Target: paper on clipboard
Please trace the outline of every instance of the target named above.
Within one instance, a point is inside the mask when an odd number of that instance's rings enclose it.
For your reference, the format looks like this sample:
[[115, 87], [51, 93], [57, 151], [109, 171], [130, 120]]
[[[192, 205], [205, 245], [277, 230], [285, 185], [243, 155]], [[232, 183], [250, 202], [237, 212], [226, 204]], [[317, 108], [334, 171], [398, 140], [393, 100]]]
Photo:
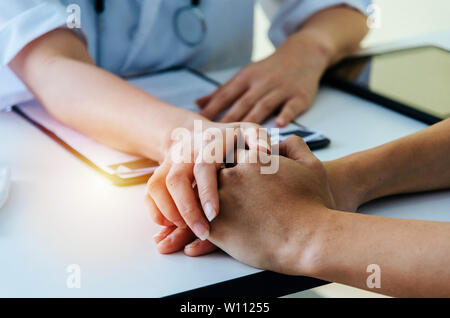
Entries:
[[[157, 167], [158, 163], [144, 158], [127, 154], [108, 147], [62, 124], [49, 115], [37, 101], [33, 100], [19, 105], [16, 110], [22, 115], [48, 133], [50, 132], [65, 144], [69, 146], [78, 156], [92, 164], [111, 179], [116, 184], [126, 185], [145, 182], [145, 177], [149, 176]], [[195, 102], [197, 98], [213, 92], [217, 87], [215, 83], [188, 69], [179, 69], [146, 76], [129, 80], [130, 83], [144, 90], [150, 94], [170, 104], [195, 112], [200, 112]], [[311, 131], [297, 124], [293, 123], [280, 130], [279, 139], [281, 141], [291, 135], [297, 135], [301, 137], [307, 142], [324, 137], [319, 133]], [[267, 128], [276, 127], [272, 118], [263, 125]]]

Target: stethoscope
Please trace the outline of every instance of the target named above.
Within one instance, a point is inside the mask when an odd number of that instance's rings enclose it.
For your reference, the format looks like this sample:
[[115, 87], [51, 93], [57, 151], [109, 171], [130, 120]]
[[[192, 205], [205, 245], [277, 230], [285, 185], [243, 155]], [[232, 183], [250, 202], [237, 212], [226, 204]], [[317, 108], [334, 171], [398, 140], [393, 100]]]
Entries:
[[[191, 4], [178, 9], [173, 16], [173, 23], [174, 33], [181, 42], [190, 47], [194, 47], [200, 45], [205, 39], [207, 31], [207, 25], [205, 17], [202, 11], [199, 7], [201, 0], [191, 0]], [[97, 14], [101, 14], [104, 10], [105, 6], [105, 0], [95, 0], [95, 9]]]

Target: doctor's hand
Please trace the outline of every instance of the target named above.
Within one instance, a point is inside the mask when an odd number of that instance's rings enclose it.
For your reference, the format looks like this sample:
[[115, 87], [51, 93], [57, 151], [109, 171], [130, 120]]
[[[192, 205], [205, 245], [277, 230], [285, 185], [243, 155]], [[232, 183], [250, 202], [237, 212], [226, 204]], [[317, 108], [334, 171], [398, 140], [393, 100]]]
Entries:
[[313, 40], [305, 37], [300, 40], [288, 40], [276, 50], [274, 54], [263, 60], [249, 65], [241, 70], [230, 80], [211, 94], [198, 99], [197, 103], [201, 109], [201, 115], [213, 120], [224, 110], [230, 107], [220, 122], [233, 122], [240, 121], [261, 123], [277, 110], [281, 109], [276, 118], [276, 124], [281, 127], [285, 126], [299, 115], [307, 110], [311, 104], [316, 94], [321, 76], [329, 64], [329, 58], [325, 50]]
[[335, 207], [333, 195], [329, 186], [325, 167], [309, 150], [306, 144], [299, 137], [291, 137], [280, 145], [280, 153], [290, 158], [280, 156], [278, 173], [261, 175], [259, 164], [239, 164], [232, 168], [221, 170], [219, 180], [219, 191], [221, 207], [219, 216], [212, 222], [209, 240], [217, 246], [238, 260], [255, 267], [288, 274], [302, 275], [308, 272], [309, 264], [313, 259], [317, 248], [315, 237], [326, 231]]
[[[249, 149], [270, 151], [269, 139], [266, 130], [262, 129], [257, 125], [247, 123], [219, 124], [206, 121], [200, 121], [201, 126], [190, 130], [184, 128], [174, 131], [172, 135], [172, 143], [164, 161], [149, 180], [146, 190], [146, 202], [150, 210], [150, 214], [154, 222], [166, 227], [160, 234], [155, 237], [155, 241], [160, 241], [165, 238], [165, 243], [158, 245], [158, 250], [162, 253], [169, 253], [177, 251], [197, 237], [204, 241], [208, 237], [210, 229], [209, 223], [217, 216], [219, 209], [219, 203], [217, 179], [217, 172], [225, 161], [226, 155], [235, 148], [239, 141]], [[166, 243], [171, 240], [170, 244]]]

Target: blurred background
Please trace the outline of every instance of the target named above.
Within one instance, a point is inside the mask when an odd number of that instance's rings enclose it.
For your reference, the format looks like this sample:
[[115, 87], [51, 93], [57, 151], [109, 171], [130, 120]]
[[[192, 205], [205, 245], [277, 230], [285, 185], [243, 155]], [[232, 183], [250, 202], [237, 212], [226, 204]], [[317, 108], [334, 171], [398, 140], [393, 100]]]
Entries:
[[[373, 29], [363, 42], [362, 46], [365, 47], [388, 44], [394, 42], [417, 37], [446, 30], [450, 30], [450, 0], [373, 0], [373, 3], [379, 6], [381, 15], [381, 27], [377, 29]], [[333, 283], [307, 291], [287, 296], [289, 297], [385, 297], [381, 295], [350, 287]], [[270, 25], [260, 5], [257, 5], [255, 16], [255, 34], [253, 60], [258, 60], [267, 56], [273, 52], [274, 48], [267, 36], [267, 33]]]
[[[373, 3], [379, 6], [381, 14], [381, 28], [372, 30], [363, 43], [363, 47], [384, 44], [419, 36], [444, 30], [450, 30], [450, 0], [373, 0]], [[270, 25], [260, 5], [257, 5], [255, 15], [255, 34], [253, 60], [258, 60], [265, 57], [273, 52], [274, 48], [267, 36]]]

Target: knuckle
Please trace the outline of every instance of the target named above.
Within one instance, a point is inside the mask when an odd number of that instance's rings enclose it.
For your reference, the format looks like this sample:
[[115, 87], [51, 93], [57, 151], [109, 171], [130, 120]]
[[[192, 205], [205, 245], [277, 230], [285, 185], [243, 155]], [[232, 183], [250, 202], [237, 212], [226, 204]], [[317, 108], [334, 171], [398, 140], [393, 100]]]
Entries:
[[160, 190], [161, 184], [161, 178], [156, 176], [152, 176], [149, 181], [148, 184], [148, 194], [152, 195], [153, 194]]
[[266, 84], [278, 83], [280, 80], [279, 76], [275, 74], [270, 74], [264, 77], [266, 78], [263, 79], [263, 83]]
[[260, 101], [256, 106], [260, 111], [267, 112], [271, 111], [273, 108], [273, 104], [268, 101]]
[[301, 137], [297, 136], [292, 136], [287, 139], [287, 142], [293, 145], [301, 145], [301, 146], [305, 145], [305, 143], [303, 139]]
[[[217, 93], [212, 99], [214, 105], [223, 104], [227, 99], [227, 93], [223, 90], [219, 91]], [[204, 111], [208, 111], [210, 112], [214, 111], [213, 107], [208, 107], [204, 109], [206, 110]], [[215, 107], [217, 107], [216, 105]], [[210, 103], [211, 105], [211, 102]]]
[[245, 179], [250, 178], [261, 175], [260, 174], [261, 164], [258, 162], [250, 163], [252, 162], [246, 162], [248, 163], [243, 163], [236, 166], [237, 173], [239, 177], [233, 179], [234, 184], [239, 186], [240, 187], [245, 186]]
[[168, 188], [172, 188], [183, 179], [183, 174], [181, 171], [177, 171], [171, 170], [167, 176], [166, 181], [166, 185]]
[[217, 97], [217, 101], [221, 103], [222, 103], [228, 100], [229, 99], [229, 95], [228, 90], [224, 89], [224, 90], [219, 93], [218, 93]]
[[150, 217], [153, 222], [159, 225], [164, 225], [164, 217], [159, 213], [154, 212], [156, 211], [151, 210], [150, 213]]
[[296, 98], [297, 104], [305, 105], [303, 104], [309, 103], [309, 99], [310, 99], [308, 92], [305, 90], [300, 88], [300, 89], [297, 90], [295, 94], [296, 95], [295, 100]]
[[150, 217], [153, 222], [159, 225], [164, 225], [164, 218], [160, 212], [155, 208], [155, 205], [149, 202], [150, 198], [147, 197], [146, 199]]
[[179, 209], [180, 214], [186, 222], [186, 223], [190, 224], [194, 224], [196, 221], [200, 221], [201, 220], [197, 220], [196, 213], [197, 211], [194, 206], [190, 205], [192, 204], [183, 203], [180, 207], [180, 211]]
[[249, 96], [245, 96], [243, 97], [242, 97], [240, 101], [237, 103], [237, 107], [245, 107], [252, 104], [253, 99], [251, 99], [253, 98]]
[[313, 155], [311, 153], [305, 160], [305, 165], [309, 167], [310, 169], [315, 170], [322, 170], [323, 164], [322, 166], [322, 162]]
[[237, 74], [236, 79], [240, 81], [246, 81], [250, 79], [252, 72], [252, 67], [250, 66], [243, 69]]
[[237, 169], [231, 168], [228, 168], [220, 170], [219, 177], [219, 181], [227, 181], [235, 179], [238, 177], [238, 173]]

